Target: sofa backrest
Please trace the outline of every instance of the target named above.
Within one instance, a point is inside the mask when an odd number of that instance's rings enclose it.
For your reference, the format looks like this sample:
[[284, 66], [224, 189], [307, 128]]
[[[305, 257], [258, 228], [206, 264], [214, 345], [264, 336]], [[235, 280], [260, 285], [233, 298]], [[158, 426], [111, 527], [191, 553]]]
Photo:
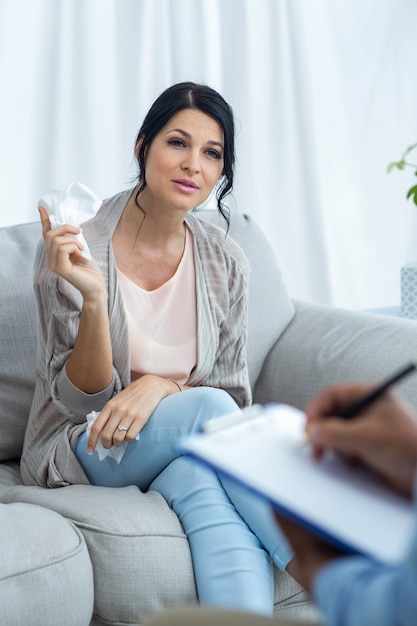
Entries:
[[[249, 285], [249, 305], [248, 364], [252, 390], [257, 380], [266, 357], [272, 347], [294, 316], [294, 306], [289, 297], [280, 272], [275, 254], [265, 235], [250, 215], [233, 212], [230, 219], [230, 227], [228, 233], [241, 247], [245, 253], [251, 269]], [[226, 229], [225, 219], [215, 210], [200, 209], [197, 215], [214, 223], [221, 228]]]
[[37, 321], [36, 304], [32, 286], [33, 262], [35, 249], [41, 233], [40, 223], [31, 223], [0, 228], [0, 331], [1, 341], [0, 364], [0, 461], [15, 458], [20, 456], [34, 386]]
[[[0, 461], [20, 457], [35, 381], [35, 372], [37, 312], [32, 283], [34, 253], [41, 234], [40, 223], [34, 222], [26, 224], [0, 228], [0, 281], [1, 287], [0, 304], [0, 330], [2, 345], [0, 356]], [[250, 217], [236, 213], [232, 218], [229, 234], [239, 243], [247, 255], [251, 268], [249, 308], [249, 324], [248, 357], [250, 378], [253, 387], [258, 377], [267, 354], [294, 315], [293, 306], [284, 287], [274, 254], [264, 235]], [[223, 227], [225, 221], [213, 210], [203, 210], [198, 215]]]

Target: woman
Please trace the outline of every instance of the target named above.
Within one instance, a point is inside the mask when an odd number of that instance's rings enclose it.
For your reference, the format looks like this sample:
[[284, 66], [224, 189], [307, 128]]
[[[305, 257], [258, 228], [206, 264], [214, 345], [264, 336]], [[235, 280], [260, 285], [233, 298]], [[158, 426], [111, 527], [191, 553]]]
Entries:
[[[194, 216], [189, 210], [203, 203], [216, 188], [219, 212], [228, 217], [222, 201], [233, 185], [234, 149], [234, 126], [231, 108], [217, 92], [203, 85], [183, 82], [166, 90], [153, 104], [139, 132], [135, 151], [139, 166], [138, 186], [105, 201], [95, 217], [82, 226], [93, 260], [83, 259], [78, 228], [67, 225], [52, 229], [46, 211], [40, 208], [44, 243], [40, 247], [35, 269], [35, 287], [39, 306], [40, 326], [36, 389], [22, 457], [22, 474], [26, 483], [54, 487], [77, 483], [111, 486], [137, 485], [141, 490], [158, 490], [178, 515], [189, 538], [200, 602], [271, 614], [273, 607], [273, 579], [270, 559], [264, 547], [283, 568], [290, 558], [271, 518], [264, 517], [245, 494], [219, 480], [215, 473], [178, 454], [174, 445], [182, 435], [200, 430], [206, 420], [250, 404], [251, 398], [246, 359], [248, 265], [240, 248], [220, 229]], [[99, 437], [105, 449], [129, 442], [120, 464], [108, 457], [100, 461], [95, 450]], [[100, 412], [87, 438], [85, 416], [92, 411]]]

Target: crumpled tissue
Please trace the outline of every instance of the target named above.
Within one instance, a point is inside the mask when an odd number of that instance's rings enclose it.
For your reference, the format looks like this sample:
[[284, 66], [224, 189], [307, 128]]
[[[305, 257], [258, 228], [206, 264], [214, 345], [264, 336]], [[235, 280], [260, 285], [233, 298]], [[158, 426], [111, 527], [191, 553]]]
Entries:
[[[38, 202], [38, 206], [42, 206], [47, 210], [52, 228], [65, 224], [70, 224], [79, 228], [80, 224], [93, 217], [96, 213], [102, 202], [102, 200], [91, 190], [86, 186], [78, 182], [74, 182], [69, 185], [65, 191], [57, 189], [52, 190], [41, 197]], [[84, 247], [81, 255], [90, 261], [91, 255], [87, 243], [81, 231], [76, 237]]]
[[[128, 442], [126, 441], [119, 446], [113, 446], [108, 449], [103, 446], [102, 442], [101, 433], [96, 445], [95, 449], [98, 455], [100, 462], [107, 457], [113, 458], [118, 465], [120, 463], [125, 453]], [[91, 411], [86, 417], [87, 421], [87, 427], [86, 431], [87, 439], [89, 437], [92, 425], [100, 413], [95, 411]], [[136, 435], [136, 440], [139, 440], [140, 434]]]

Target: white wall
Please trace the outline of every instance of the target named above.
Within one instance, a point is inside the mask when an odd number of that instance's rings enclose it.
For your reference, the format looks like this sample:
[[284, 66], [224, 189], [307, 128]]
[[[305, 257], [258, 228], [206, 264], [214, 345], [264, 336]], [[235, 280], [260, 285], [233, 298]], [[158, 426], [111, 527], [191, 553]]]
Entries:
[[36, 200], [53, 187], [64, 187], [73, 179], [85, 183], [104, 198], [131, 184], [133, 142], [144, 115], [155, 97], [171, 83], [186, 80], [205, 82], [218, 89], [233, 106], [237, 121], [238, 165], [234, 199], [239, 209], [256, 217], [274, 247], [292, 297], [356, 308], [368, 308], [398, 303], [400, 265], [414, 253], [417, 208], [405, 201], [405, 192], [414, 181], [412, 172], [386, 174], [387, 163], [400, 157], [403, 148], [417, 140], [417, 2], [409, 0], [152, 0], [0, 0], [0, 226], [37, 219]]

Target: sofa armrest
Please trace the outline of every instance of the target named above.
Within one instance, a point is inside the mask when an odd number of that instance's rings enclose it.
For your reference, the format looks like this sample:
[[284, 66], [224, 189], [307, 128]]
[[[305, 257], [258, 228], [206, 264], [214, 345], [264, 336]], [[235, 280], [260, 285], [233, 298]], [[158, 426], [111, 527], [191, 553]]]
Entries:
[[18, 502], [8, 504], [0, 504], [0, 560], [1, 564], [0, 581], [0, 606], [1, 624], [7, 625], [29, 624], [33, 626], [72, 626], [87, 626], [90, 622], [93, 611], [94, 595], [94, 583], [92, 566], [85, 541], [79, 529], [55, 512], [37, 505]]
[[[294, 301], [296, 313], [292, 321], [273, 347], [266, 359], [254, 391], [254, 403], [281, 402], [302, 408], [322, 389], [330, 384], [359, 381], [379, 381], [408, 362], [417, 360], [417, 321], [302, 302]], [[417, 378], [412, 376], [397, 385], [398, 392], [417, 410]]]

